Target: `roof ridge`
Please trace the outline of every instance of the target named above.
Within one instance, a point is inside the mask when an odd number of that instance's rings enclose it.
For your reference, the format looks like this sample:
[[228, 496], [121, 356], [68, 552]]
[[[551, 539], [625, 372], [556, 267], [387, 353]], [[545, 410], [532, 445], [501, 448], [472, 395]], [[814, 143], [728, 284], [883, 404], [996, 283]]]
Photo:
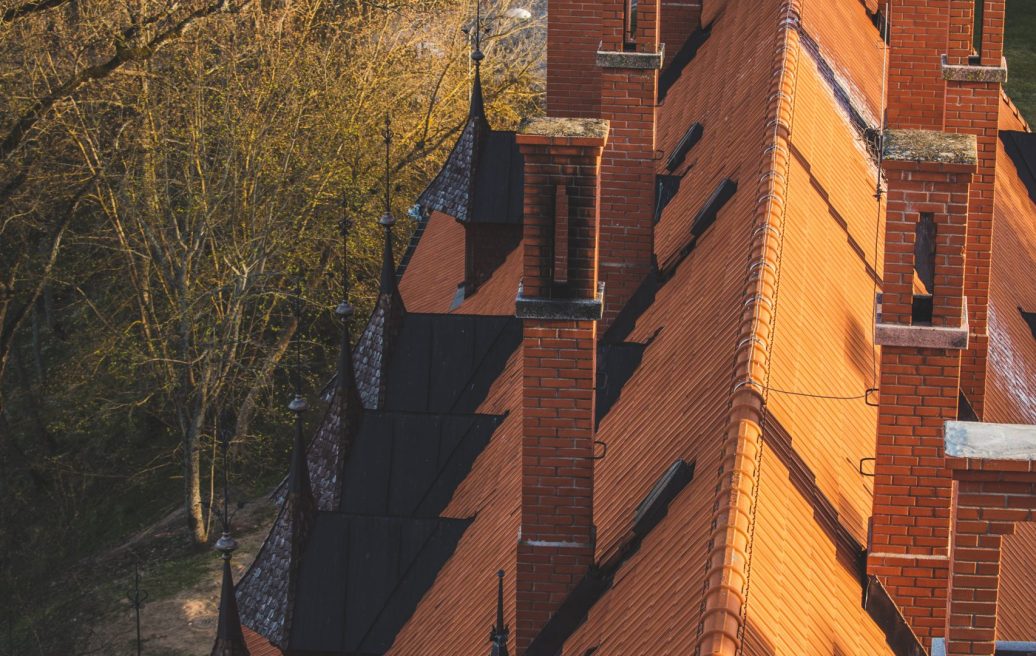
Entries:
[[765, 118], [766, 139], [760, 168], [758, 202], [746, 267], [742, 312], [738, 327], [731, 380], [728, 421], [722, 449], [720, 473], [713, 510], [712, 532], [708, 543], [706, 583], [704, 587], [696, 653], [705, 656], [735, 656], [741, 649], [750, 587], [751, 552], [761, 464], [766, 397], [773, 337], [786, 197], [791, 156], [789, 140], [794, 109], [794, 96], [800, 52], [799, 33], [803, 0], [780, 0], [772, 82]]

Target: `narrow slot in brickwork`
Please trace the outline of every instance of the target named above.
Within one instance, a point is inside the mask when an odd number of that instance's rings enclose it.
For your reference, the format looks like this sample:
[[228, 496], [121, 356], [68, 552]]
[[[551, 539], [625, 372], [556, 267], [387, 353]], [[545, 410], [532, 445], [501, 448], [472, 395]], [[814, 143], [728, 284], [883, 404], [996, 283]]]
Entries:
[[914, 264], [914, 286], [912, 320], [913, 325], [930, 325], [932, 321], [933, 301], [935, 290], [936, 235], [937, 230], [933, 213], [922, 212], [915, 229]]
[[554, 260], [553, 275], [554, 283], [563, 285], [568, 283], [569, 257], [569, 204], [566, 186], [560, 183], [556, 188], [555, 196], [554, 237]]

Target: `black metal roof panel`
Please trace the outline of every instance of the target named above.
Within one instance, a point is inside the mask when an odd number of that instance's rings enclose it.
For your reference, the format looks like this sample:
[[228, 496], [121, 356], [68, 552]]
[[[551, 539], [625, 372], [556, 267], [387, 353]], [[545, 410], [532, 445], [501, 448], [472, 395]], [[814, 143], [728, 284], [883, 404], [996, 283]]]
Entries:
[[387, 651], [444, 564], [450, 559], [470, 520], [361, 517], [338, 513], [319, 513], [302, 562], [290, 647], [292, 652], [352, 654], [382, 654]]
[[1004, 143], [1006, 152], [1010, 156], [1018, 170], [1020, 178], [1027, 187], [1030, 197], [1036, 203], [1036, 133], [1016, 131], [1002, 131], [1001, 138]]
[[501, 317], [457, 315], [407, 314], [402, 323], [402, 329], [388, 360], [384, 411], [448, 414], [470, 413], [475, 411], [521, 341], [521, 324], [515, 317]]
[[346, 467], [340, 511], [350, 514], [435, 518], [448, 504], [456, 487], [466, 476], [475, 460], [487, 444], [503, 417], [483, 415], [435, 415], [404, 413], [367, 413]]
[[488, 133], [477, 153], [470, 221], [480, 223], [521, 224], [523, 218], [524, 192], [524, 163], [516, 141], [515, 132], [492, 131]]

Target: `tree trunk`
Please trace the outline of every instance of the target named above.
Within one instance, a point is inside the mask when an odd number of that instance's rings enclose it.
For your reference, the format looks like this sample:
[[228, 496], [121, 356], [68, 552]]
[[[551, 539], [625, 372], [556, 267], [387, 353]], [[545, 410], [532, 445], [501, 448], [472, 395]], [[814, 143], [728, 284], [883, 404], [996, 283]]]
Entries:
[[194, 415], [191, 419], [184, 440], [184, 479], [185, 507], [187, 511], [188, 527], [195, 545], [205, 545], [208, 540], [207, 520], [203, 506], [201, 492], [201, 446], [200, 442], [204, 418], [205, 414], [201, 403], [196, 403]]

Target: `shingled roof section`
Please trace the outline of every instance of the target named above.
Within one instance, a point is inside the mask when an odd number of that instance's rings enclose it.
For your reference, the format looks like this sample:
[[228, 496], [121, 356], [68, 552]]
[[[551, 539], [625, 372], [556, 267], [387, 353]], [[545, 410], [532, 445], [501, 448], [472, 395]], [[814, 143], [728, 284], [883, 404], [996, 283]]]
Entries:
[[[379, 292], [373, 312], [354, 350], [353, 355], [357, 385], [364, 408], [375, 410], [380, 408], [385, 398], [384, 368], [398, 336], [406, 309], [398, 287], [391, 261], [391, 243], [387, 238], [384, 256], [388, 263], [384, 264]], [[391, 234], [390, 228], [386, 228], [387, 237]]]
[[286, 494], [279, 513], [267, 538], [249, 569], [237, 587], [237, 597], [242, 623], [265, 637], [273, 644], [282, 647], [286, 646], [292, 630], [292, 622], [298, 584], [298, 572], [302, 554], [315, 522], [317, 510], [310, 483], [304, 444], [298, 427], [292, 454], [292, 464], [286, 487]]

